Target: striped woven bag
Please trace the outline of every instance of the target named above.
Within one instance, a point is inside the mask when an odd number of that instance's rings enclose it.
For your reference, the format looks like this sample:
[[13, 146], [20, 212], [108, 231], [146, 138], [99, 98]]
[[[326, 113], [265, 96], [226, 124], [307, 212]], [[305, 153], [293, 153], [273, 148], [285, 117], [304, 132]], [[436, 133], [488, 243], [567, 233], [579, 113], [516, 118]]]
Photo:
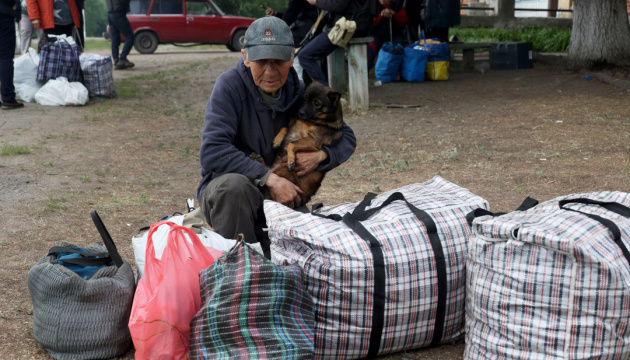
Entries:
[[200, 273], [202, 307], [191, 322], [190, 359], [312, 359], [314, 352], [314, 322], [311, 297], [303, 285], [304, 274], [301, 268], [292, 265], [280, 266], [272, 263], [245, 243], [241, 238], [235, 247], [205, 270]]
[[465, 276], [465, 258], [470, 231], [465, 215], [477, 208], [487, 209], [489, 204], [485, 200], [464, 189], [437, 176], [426, 183], [412, 184], [377, 196], [369, 195], [360, 203], [346, 204], [320, 209], [318, 215], [304, 214], [271, 201], [264, 203], [271, 244], [272, 260], [277, 263], [296, 262], [305, 269], [308, 290], [312, 293], [316, 320], [316, 359], [350, 359], [367, 358], [408, 349], [437, 345], [442, 342], [462, 337], [464, 328]]
[[470, 360], [501, 359], [527, 359], [564, 360], [591, 359], [630, 359], [630, 207], [630, 193], [605, 191], [564, 196], [540, 204], [524, 211], [516, 211], [506, 214], [484, 214], [474, 219], [472, 227], [473, 237], [469, 246], [467, 266], [466, 342], [464, 358]]

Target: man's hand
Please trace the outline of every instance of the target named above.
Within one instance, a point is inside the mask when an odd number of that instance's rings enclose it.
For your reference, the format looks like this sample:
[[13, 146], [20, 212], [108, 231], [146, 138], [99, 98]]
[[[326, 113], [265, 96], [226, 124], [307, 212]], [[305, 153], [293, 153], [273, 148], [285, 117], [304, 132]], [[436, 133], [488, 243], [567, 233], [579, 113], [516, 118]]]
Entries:
[[316, 5], [316, 0], [307, 0], [307, 2], [311, 5]]
[[390, 19], [394, 16], [395, 12], [394, 10], [390, 9], [383, 9], [381, 12], [381, 16], [385, 18]]
[[298, 208], [301, 204], [301, 196], [302, 192], [299, 187], [290, 181], [275, 174], [271, 173], [266, 181], [265, 185], [269, 190], [273, 200], [291, 208]]
[[41, 20], [39, 19], [35, 19], [31, 21], [33, 22], [32, 23], [33, 27], [38, 28], [40, 28], [41, 24]]
[[271, 8], [266, 8], [265, 10], [265, 14], [268, 16], [276, 16], [277, 12], [278, 11], [275, 11]]
[[296, 152], [296, 160], [294, 170], [298, 176], [303, 176], [308, 174], [315, 170], [319, 165], [323, 161], [327, 160], [328, 155], [324, 150], [320, 150], [315, 152]]

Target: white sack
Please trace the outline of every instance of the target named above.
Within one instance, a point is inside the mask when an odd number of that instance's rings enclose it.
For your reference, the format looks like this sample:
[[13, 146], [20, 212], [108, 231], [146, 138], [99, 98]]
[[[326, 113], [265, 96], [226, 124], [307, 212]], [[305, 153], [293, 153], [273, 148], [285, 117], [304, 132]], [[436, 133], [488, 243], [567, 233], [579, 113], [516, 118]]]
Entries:
[[38, 104], [45, 105], [85, 105], [89, 99], [87, 88], [79, 82], [68, 82], [67, 78], [63, 77], [49, 80], [35, 95], [35, 99]]

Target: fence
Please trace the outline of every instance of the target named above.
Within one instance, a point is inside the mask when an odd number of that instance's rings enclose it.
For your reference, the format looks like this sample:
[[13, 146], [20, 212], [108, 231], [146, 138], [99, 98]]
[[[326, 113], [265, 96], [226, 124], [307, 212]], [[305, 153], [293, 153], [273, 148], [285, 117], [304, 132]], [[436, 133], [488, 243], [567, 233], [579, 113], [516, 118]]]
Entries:
[[[562, 18], [571, 18], [573, 0], [512, 0], [514, 3], [514, 16], [525, 18], [539, 17]], [[494, 16], [498, 15], [498, 8], [501, 7], [501, 0], [460, 0], [462, 15], [467, 16]], [[630, 9], [630, 0], [628, 0], [629, 7]]]

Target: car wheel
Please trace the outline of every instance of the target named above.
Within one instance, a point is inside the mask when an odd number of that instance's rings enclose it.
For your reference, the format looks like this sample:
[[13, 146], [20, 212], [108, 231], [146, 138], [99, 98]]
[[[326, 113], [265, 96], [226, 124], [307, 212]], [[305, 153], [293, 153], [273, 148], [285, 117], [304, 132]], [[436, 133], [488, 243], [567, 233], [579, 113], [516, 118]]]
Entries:
[[158, 44], [158, 38], [153, 32], [144, 31], [139, 33], [135, 34], [134, 46], [137, 51], [142, 54], [149, 54], [154, 53], [157, 48]]
[[241, 30], [237, 30], [234, 34], [231, 41], [227, 46], [230, 51], [232, 51], [236, 52], [241, 50], [244, 46], [244, 38], [246, 30], [242, 29]]

